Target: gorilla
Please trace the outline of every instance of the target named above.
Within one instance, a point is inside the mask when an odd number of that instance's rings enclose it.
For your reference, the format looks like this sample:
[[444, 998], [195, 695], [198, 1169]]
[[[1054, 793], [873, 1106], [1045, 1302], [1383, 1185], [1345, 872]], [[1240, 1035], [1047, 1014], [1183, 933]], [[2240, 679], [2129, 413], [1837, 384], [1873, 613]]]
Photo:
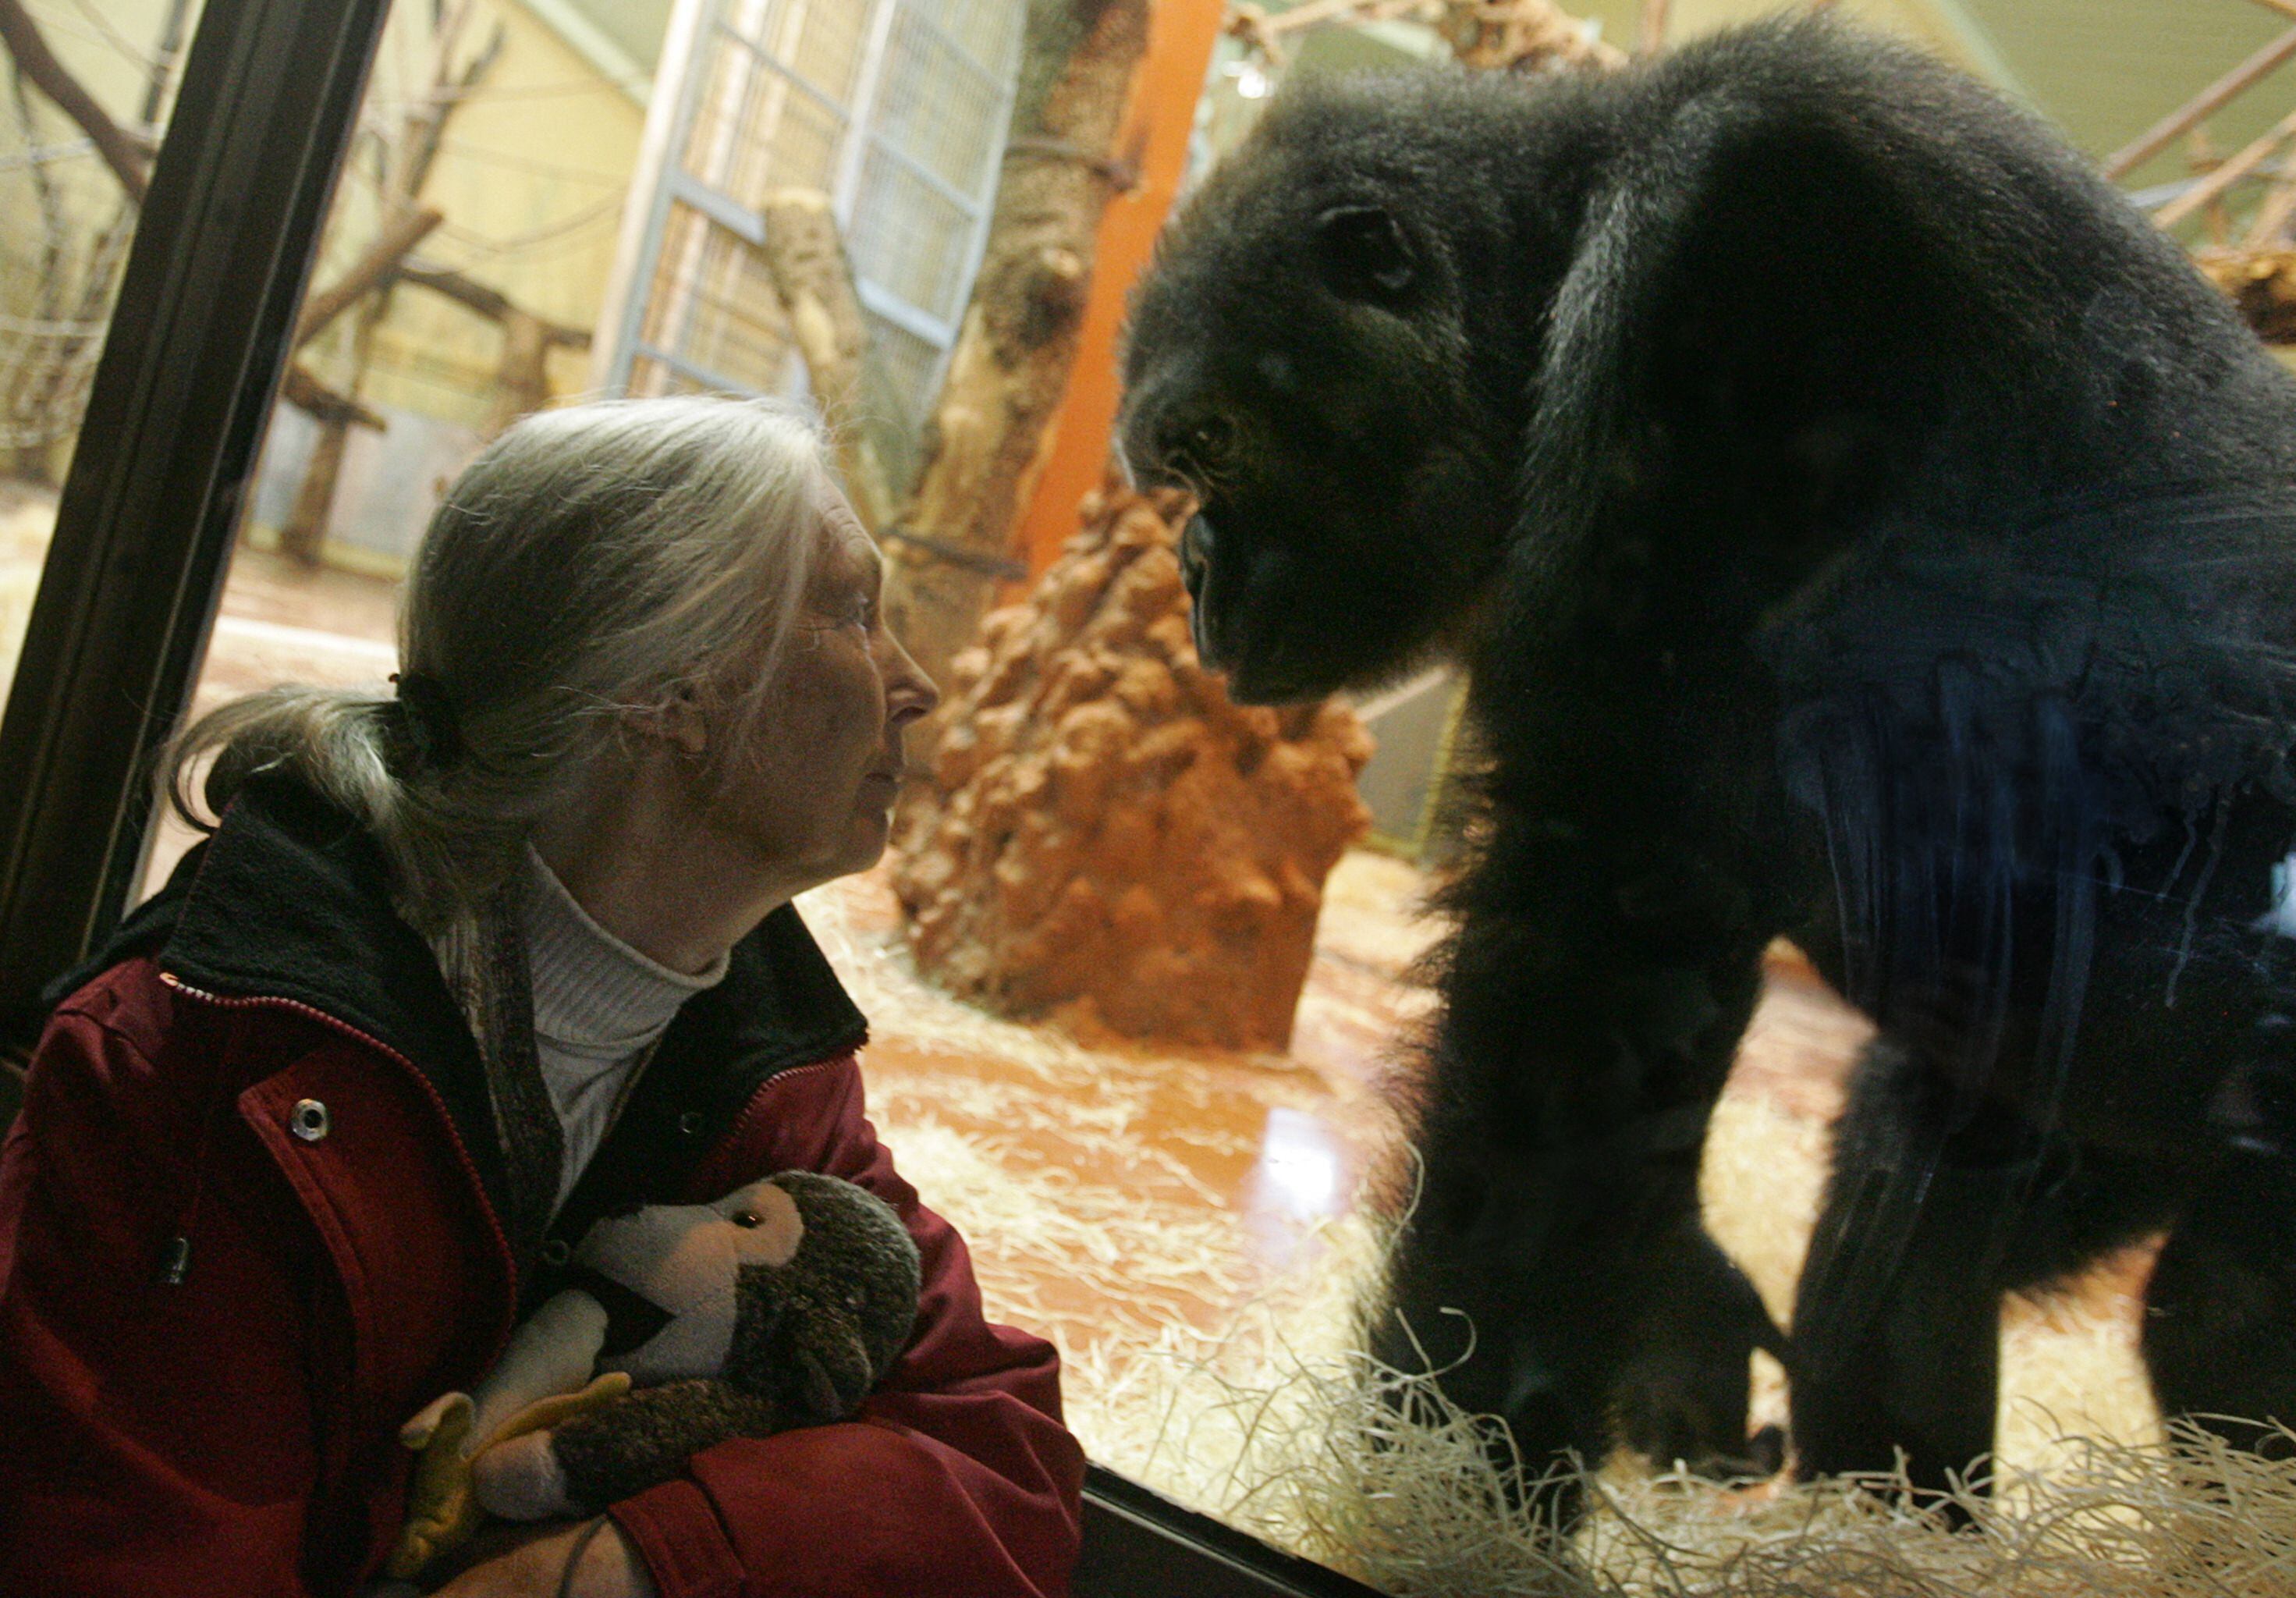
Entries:
[[1992, 1447], [2000, 1299], [2161, 1232], [2142, 1347], [2161, 1407], [2259, 1447], [2278, 1434], [2226, 1418], [2296, 1415], [2296, 387], [2181, 254], [2041, 123], [1944, 66], [1820, 18], [1741, 29], [1613, 76], [1357, 78], [1290, 88], [1175, 219], [1132, 306], [1120, 446], [1136, 476], [1197, 496], [1181, 545], [1198, 649], [1242, 701], [1275, 703], [1378, 684], [1440, 651], [1464, 662], [1484, 774], [1415, 1133], [1423, 1184], [1395, 1253], [1374, 1350], [1397, 1364], [1431, 1364], [1458, 1405], [1502, 1416], [1531, 1465], [1629, 1444], [1667, 1458], [1744, 1468], [1749, 1353], [1781, 1341], [1750, 1286], [1700, 1227], [1695, 1176], [1707, 1121], [1757, 997], [1763, 948], [1785, 936], [1878, 1028], [1856, 1069], [1784, 1354], [1800, 1471], [1888, 1471], [1900, 1450], [1917, 1487], [1941, 1487]]

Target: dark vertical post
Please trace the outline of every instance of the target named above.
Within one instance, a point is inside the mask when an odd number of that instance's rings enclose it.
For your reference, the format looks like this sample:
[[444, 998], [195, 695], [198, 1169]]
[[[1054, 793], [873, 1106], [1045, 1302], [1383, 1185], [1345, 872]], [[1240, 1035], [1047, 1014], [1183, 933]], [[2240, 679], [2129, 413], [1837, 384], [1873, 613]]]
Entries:
[[121, 912], [143, 854], [153, 755], [181, 714], [195, 676], [303, 288], [389, 0], [208, 0], [187, 54], [177, 103], [154, 168], [68, 479], [0, 734], [0, 1020], [18, 1026], [33, 1014], [39, 987], [84, 954]]

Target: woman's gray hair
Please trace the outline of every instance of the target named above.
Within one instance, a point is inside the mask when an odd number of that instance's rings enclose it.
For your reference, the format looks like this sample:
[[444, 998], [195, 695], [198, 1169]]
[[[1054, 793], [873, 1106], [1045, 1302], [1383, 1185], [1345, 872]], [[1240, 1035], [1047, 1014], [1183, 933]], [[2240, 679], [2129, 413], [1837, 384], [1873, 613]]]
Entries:
[[201, 794], [216, 816], [254, 774], [279, 769], [293, 774], [357, 817], [385, 850], [401, 909], [427, 934], [488, 897], [514, 870], [524, 839], [622, 731], [627, 712], [656, 709], [684, 689], [747, 726], [762, 708], [810, 578], [819, 488], [832, 480], [825, 438], [807, 414], [782, 401], [684, 397], [591, 403], [532, 414], [501, 434], [459, 477], [430, 520], [401, 603], [399, 693], [285, 686], [242, 699], [202, 717], [171, 743], [165, 767], [171, 802], [193, 825], [209, 827], [187, 797], [193, 766], [213, 754]]

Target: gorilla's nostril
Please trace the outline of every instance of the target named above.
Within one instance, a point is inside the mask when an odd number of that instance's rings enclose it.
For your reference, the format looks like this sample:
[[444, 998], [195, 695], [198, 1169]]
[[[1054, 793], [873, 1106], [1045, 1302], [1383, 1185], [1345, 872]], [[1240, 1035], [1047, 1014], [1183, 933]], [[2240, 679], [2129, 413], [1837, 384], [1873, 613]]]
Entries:
[[1226, 416], [1215, 413], [1200, 417], [1190, 430], [1187, 442], [1191, 450], [1198, 455], [1209, 464], [1224, 463], [1233, 452], [1235, 439], [1235, 426]]
[[1198, 412], [1172, 416], [1156, 430], [1158, 462], [1166, 471], [1199, 488], [1207, 477], [1218, 475], [1233, 461], [1238, 437], [1234, 422], [1218, 412]]

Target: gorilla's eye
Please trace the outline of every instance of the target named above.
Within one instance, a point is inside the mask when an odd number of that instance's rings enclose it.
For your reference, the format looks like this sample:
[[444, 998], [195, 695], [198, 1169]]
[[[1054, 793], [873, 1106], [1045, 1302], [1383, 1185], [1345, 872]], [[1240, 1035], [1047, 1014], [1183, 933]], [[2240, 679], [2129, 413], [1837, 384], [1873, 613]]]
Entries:
[[1349, 299], [1390, 300], [1410, 287], [1415, 275], [1415, 258], [1409, 241], [1391, 213], [1374, 206], [1341, 206], [1324, 211], [1316, 220], [1316, 242], [1325, 275], [1334, 291]]
[[1235, 447], [1235, 426], [1227, 417], [1214, 413], [1199, 419], [1188, 431], [1184, 447], [1193, 459], [1207, 469], [1216, 470], [1226, 463]]
[[754, 1211], [743, 1211], [731, 1217], [734, 1225], [746, 1228], [754, 1228], [762, 1225], [763, 1217]]

